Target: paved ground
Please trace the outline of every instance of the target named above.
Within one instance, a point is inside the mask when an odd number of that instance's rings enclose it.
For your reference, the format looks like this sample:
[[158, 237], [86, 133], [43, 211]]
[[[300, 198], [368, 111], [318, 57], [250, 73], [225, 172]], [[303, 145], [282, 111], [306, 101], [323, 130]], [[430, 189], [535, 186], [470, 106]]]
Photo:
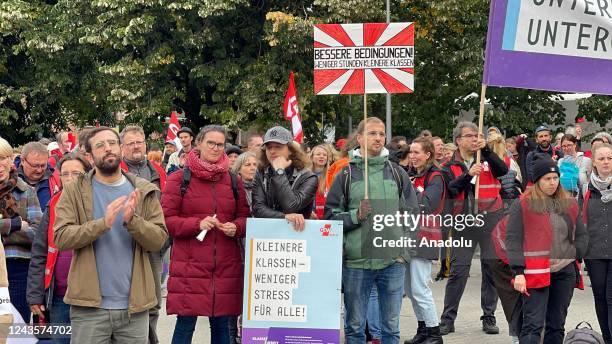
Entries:
[[[475, 260], [462, 302], [459, 311], [459, 315], [455, 324], [456, 332], [444, 337], [444, 342], [453, 344], [472, 343], [492, 344], [503, 343], [510, 343], [510, 338], [507, 334], [509, 330], [499, 303], [496, 314], [501, 333], [497, 335], [488, 335], [483, 333], [479, 319], [482, 314], [480, 307], [480, 281], [481, 277], [480, 264]], [[599, 331], [593, 304], [592, 293], [588, 279], [585, 281], [586, 289], [582, 291], [576, 289], [571, 304], [567, 321], [566, 329], [572, 328], [580, 321], [588, 321]], [[416, 320], [409, 301], [405, 300], [402, 307], [401, 320], [401, 333], [402, 341], [412, 336], [416, 329]], [[165, 306], [164, 312], [159, 321], [158, 327], [161, 344], [170, 343], [176, 319], [175, 316], [165, 315]], [[200, 316], [194, 336], [193, 343], [210, 343], [208, 322], [206, 318]], [[433, 290], [438, 308], [438, 314], [442, 311], [445, 282], [434, 282]]]

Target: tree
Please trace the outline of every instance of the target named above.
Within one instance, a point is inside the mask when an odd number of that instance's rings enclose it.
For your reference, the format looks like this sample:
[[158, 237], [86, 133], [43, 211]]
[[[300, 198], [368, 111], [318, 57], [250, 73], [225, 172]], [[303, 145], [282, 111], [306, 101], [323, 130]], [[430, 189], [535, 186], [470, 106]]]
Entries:
[[[184, 112], [190, 125], [196, 128], [211, 122], [224, 124], [231, 130], [253, 126], [264, 128], [274, 124], [290, 125], [282, 117], [282, 105], [290, 70], [295, 72], [297, 91], [307, 141], [320, 142], [324, 124], [335, 123], [338, 135], [346, 135], [348, 115], [357, 124], [362, 115], [361, 97], [335, 96], [315, 96], [313, 91], [312, 50], [313, 23], [380, 22], [385, 20], [384, 3], [355, 0], [305, 0], [301, 1], [261, 0], [53, 0], [41, 1], [5, 0], [0, 5], [0, 131], [17, 144], [65, 127], [68, 123], [117, 125], [114, 113], [127, 113], [124, 123], [141, 123], [147, 131], [162, 130], [162, 119], [173, 110]], [[436, 134], [448, 137], [461, 112], [477, 110], [478, 98], [466, 96], [480, 91], [489, 1], [483, 0], [393, 0], [392, 4], [393, 21], [416, 21], [416, 93], [393, 96], [394, 133], [412, 136], [428, 127]], [[491, 105], [486, 122], [504, 128], [510, 134], [532, 131], [534, 126], [544, 122], [554, 124], [563, 121], [563, 110], [551, 92], [489, 88], [488, 97]], [[384, 114], [384, 95], [373, 95], [369, 97], [369, 114]]]

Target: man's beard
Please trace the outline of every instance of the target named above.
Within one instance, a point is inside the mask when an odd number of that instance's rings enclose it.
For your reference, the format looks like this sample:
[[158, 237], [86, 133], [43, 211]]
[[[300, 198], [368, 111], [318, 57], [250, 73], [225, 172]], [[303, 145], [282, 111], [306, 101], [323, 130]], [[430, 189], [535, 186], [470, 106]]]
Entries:
[[[95, 166], [100, 174], [107, 176], [110, 176], [117, 172], [120, 163], [119, 158], [117, 155], [111, 153], [106, 155], [101, 159], [96, 159], [94, 162]], [[106, 159], [107, 158], [112, 156], [115, 158], [113, 162], [107, 162]]]
[[550, 141], [544, 141], [540, 143], [540, 146], [545, 149], [548, 149], [550, 146]]

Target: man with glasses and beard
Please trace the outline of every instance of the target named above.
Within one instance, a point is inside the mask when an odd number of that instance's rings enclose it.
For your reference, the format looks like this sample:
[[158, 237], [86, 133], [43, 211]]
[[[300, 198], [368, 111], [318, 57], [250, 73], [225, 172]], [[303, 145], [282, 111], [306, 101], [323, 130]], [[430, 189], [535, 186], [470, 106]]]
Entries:
[[44, 209], [49, 201], [55, 187], [54, 182], [50, 178], [54, 171], [48, 167], [48, 163], [49, 155], [46, 146], [38, 142], [30, 142], [23, 147], [21, 155], [21, 162], [18, 169], [19, 177], [23, 179], [26, 183], [35, 189], [41, 209]]
[[564, 156], [563, 152], [560, 150], [555, 150], [551, 145], [552, 135], [552, 131], [547, 125], [542, 125], [536, 128], [535, 132], [537, 147], [532, 151], [528, 153], [526, 159], [526, 164], [527, 180], [530, 185], [532, 184], [533, 170], [533, 160], [534, 154], [547, 154], [553, 158], [553, 160], [557, 161]]
[[148, 252], [160, 251], [168, 236], [158, 196], [159, 188], [143, 179], [122, 171], [120, 167], [121, 153], [119, 134], [107, 127], [99, 127], [90, 131], [85, 141], [85, 155], [94, 165], [94, 170], [65, 186], [56, 208], [55, 243], [59, 250], [74, 250], [64, 302], [71, 305], [72, 343], [147, 343], [149, 330], [149, 310], [158, 304], [153, 274]]
[[[147, 149], [144, 130], [141, 126], [129, 125], [124, 128], [120, 134], [122, 159], [120, 166], [124, 172], [129, 172], [150, 182], [157, 186], [160, 190], [164, 190], [166, 181], [166, 174], [161, 166], [147, 159]], [[161, 251], [151, 252], [149, 254], [154, 275], [156, 297], [158, 298], [158, 304], [149, 310], [149, 344], [155, 344], [159, 343], [156, 331], [157, 321], [159, 317], [159, 311], [161, 308], [161, 286], [162, 258], [169, 245], [165, 245]], [[157, 196], [160, 198], [161, 194]]]

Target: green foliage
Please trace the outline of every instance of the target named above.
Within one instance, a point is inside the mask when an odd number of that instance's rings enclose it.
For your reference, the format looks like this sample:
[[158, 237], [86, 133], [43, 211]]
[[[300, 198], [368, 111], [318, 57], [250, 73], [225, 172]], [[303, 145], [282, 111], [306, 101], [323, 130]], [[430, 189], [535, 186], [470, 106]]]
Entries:
[[[147, 131], [163, 130], [161, 119], [174, 110], [183, 111], [194, 128], [213, 122], [224, 124], [231, 130], [253, 126], [263, 129], [273, 124], [290, 125], [282, 117], [282, 105], [290, 71], [294, 71], [306, 137], [311, 142], [321, 141], [324, 125], [335, 124], [340, 135], [346, 135], [349, 115], [356, 126], [362, 114], [362, 96], [334, 96], [314, 96], [312, 62], [312, 25], [316, 23], [361, 22], [380, 22], [385, 20], [384, 1], [342, 0], [266, 1], [258, 0], [2, 0], [0, 7], [0, 133], [17, 144], [65, 127], [70, 123], [117, 125], [114, 113], [127, 113], [124, 123], [141, 123]], [[426, 127], [447, 138], [462, 111], [478, 110], [478, 98], [467, 96], [480, 90], [489, 5], [488, 0], [395, 0], [391, 2], [392, 21], [416, 21], [416, 93], [393, 96], [394, 133], [413, 136]], [[560, 123], [564, 111], [547, 92], [490, 88], [487, 94], [492, 106], [485, 123], [496, 125], [512, 133], [529, 132], [539, 123]], [[605, 122], [611, 105], [606, 97], [587, 99], [581, 106], [590, 118]], [[370, 95], [369, 114], [384, 116], [384, 95]]]

